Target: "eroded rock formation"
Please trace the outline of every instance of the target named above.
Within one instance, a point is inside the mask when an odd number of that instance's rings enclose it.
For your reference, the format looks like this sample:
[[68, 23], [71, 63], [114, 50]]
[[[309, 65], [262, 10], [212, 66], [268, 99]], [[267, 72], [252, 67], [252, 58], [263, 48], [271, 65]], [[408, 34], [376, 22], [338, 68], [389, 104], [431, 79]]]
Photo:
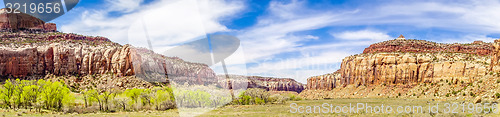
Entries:
[[331, 90], [340, 86], [340, 83], [341, 75], [338, 70], [336, 72], [329, 74], [322, 75], [318, 76], [314, 76], [307, 79], [307, 85], [306, 89], [311, 90]]
[[427, 82], [434, 82], [440, 80], [457, 80], [471, 82], [488, 74], [490, 69], [500, 69], [496, 67], [490, 67], [490, 63], [494, 66], [498, 64], [498, 55], [500, 49], [496, 50], [499, 46], [500, 40], [493, 44], [475, 41], [473, 44], [445, 44], [430, 42], [422, 40], [411, 40], [397, 39], [374, 44], [364, 50], [363, 54], [349, 56], [343, 59], [340, 69], [335, 73], [311, 77], [308, 79], [307, 90], [331, 90], [338, 87], [344, 87], [348, 85], [352, 85], [356, 86], [406, 84], [410, 85]]
[[364, 54], [346, 57], [343, 61], [340, 69], [341, 77], [340, 83], [344, 85], [353, 84], [357, 85], [382, 84], [410, 84], [428, 82], [444, 79], [459, 79], [469, 81], [486, 75], [488, 66], [489, 57], [458, 53], [437, 53], [433, 54], [429, 53], [378, 53], [376, 54]]
[[12, 33], [6, 32], [1, 35], [2, 39], [0, 47], [0, 76], [4, 78], [43, 78], [44, 75], [53, 74], [59, 76], [82, 76], [96, 74], [114, 74], [118, 76], [133, 76], [137, 75], [144, 80], [155, 82], [167, 82], [166, 76], [182, 76], [183, 80], [191, 84], [217, 84], [217, 79], [215, 74], [207, 65], [195, 63], [186, 62], [178, 58], [166, 57], [145, 49], [133, 47], [129, 45], [121, 45], [111, 42], [107, 38], [99, 37], [90, 37], [73, 34], [55, 33], [34, 34], [21, 32], [17, 33]]
[[469, 44], [457, 44], [459, 43], [452, 44], [438, 43], [422, 40], [416, 40], [408, 39], [404, 40], [398, 39], [394, 39], [396, 40], [391, 40], [373, 44], [364, 50], [363, 53], [369, 53], [392, 52], [401, 52], [424, 53], [462, 53], [478, 55], [484, 56], [490, 54], [493, 48], [491, 43], [485, 43], [481, 41], [477, 41], [473, 43]]
[[493, 49], [491, 56], [492, 57], [491, 59], [491, 63], [490, 67], [489, 67], [492, 72], [500, 72], [500, 62], [499, 64], [500, 60], [500, 38], [499, 40], [495, 40], [493, 44], [492, 43]]
[[11, 10], [7, 8], [2, 8], [4, 9], [0, 9], [0, 29], [3, 30], [26, 30], [28, 29], [33, 30], [52, 31], [57, 31], [56, 24], [52, 23], [46, 23], [43, 21], [37, 18], [21, 12], [19, 13], [8, 13], [8, 11], [12, 11]]
[[[277, 78], [267, 77], [251, 76], [231, 75], [229, 77], [232, 81], [232, 83], [233, 89], [248, 88], [260, 88], [265, 89], [269, 91], [293, 91], [298, 93], [302, 92], [305, 88], [304, 84], [298, 82], [293, 79], [289, 78]], [[219, 85], [225, 88], [228, 88], [227, 85], [226, 75], [218, 75], [219, 80]]]

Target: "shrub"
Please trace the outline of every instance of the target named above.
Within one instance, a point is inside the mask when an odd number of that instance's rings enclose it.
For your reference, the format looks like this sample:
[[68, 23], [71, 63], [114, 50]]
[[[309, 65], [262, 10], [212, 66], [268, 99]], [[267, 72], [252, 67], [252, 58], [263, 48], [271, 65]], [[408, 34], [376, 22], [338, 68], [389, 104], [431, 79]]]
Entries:
[[17, 79], [15, 80], [7, 80], [0, 90], [0, 98], [3, 103], [2, 107], [13, 108], [30, 108], [35, 107], [39, 111], [41, 111], [41, 108], [52, 110], [61, 111], [64, 106], [68, 107], [74, 103], [74, 97], [63, 81], [52, 82], [48, 80], [40, 80], [36, 81], [22, 80]]
[[155, 105], [156, 110], [163, 110], [170, 109], [175, 107], [175, 105], [173, 101], [174, 96], [171, 88], [166, 88], [164, 89], [160, 89], [155, 91], [154, 95], [150, 101], [152, 103]]

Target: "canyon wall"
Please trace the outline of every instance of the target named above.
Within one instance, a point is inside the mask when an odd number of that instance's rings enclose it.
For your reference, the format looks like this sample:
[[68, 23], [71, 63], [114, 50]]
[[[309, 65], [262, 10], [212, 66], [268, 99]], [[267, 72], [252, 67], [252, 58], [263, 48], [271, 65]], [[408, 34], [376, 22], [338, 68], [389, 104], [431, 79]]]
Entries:
[[427, 82], [427, 83], [443, 79], [458, 79], [466, 81], [471, 81], [486, 75], [490, 57], [458, 53], [379, 53], [374, 54], [364, 54], [348, 57], [343, 60], [340, 70], [341, 78], [340, 83], [343, 85], [354, 84], [358, 86], [360, 85], [379, 84], [411, 84]]
[[370, 53], [393, 52], [400, 52], [423, 53], [462, 53], [478, 55], [483, 56], [488, 55], [492, 52], [493, 48], [491, 43], [487, 43], [480, 41], [475, 41], [469, 44], [461, 44], [457, 43], [453, 44], [440, 43], [432, 42], [424, 40], [414, 40], [410, 39], [406, 40], [399, 40], [391, 40], [373, 44], [368, 47], [364, 49], [363, 53]]
[[[35, 77], [39, 78], [46, 75], [51, 74], [59, 76], [73, 75], [82, 76], [96, 74], [114, 74], [120, 76], [131, 76], [140, 74], [139, 78], [150, 80], [149, 78], [157, 78], [151, 80], [166, 82], [166, 76], [186, 76], [185, 81], [191, 84], [200, 84], [200, 82], [213, 84], [217, 83], [215, 73], [206, 65], [195, 63], [186, 62], [177, 58], [167, 57], [157, 54], [145, 49], [133, 47], [129, 45], [122, 46], [118, 44], [106, 41], [108, 39], [86, 40], [81, 40], [78, 38], [71, 38], [79, 36], [57, 36], [51, 35], [57, 38], [51, 41], [44, 41], [36, 40], [37, 43], [20, 43], [20, 41], [7, 41], [16, 39], [23, 40], [23, 36], [13, 36], [4, 40], [0, 46], [0, 76], [4, 78], [26, 78]], [[156, 77], [150, 77], [154, 73], [161, 73]], [[94, 39], [92, 36], [87, 38]]]
[[494, 44], [477, 41], [471, 44], [446, 44], [430, 42], [423, 40], [390, 40], [371, 45], [360, 54], [350, 56], [343, 59], [340, 69], [333, 73], [308, 78], [307, 86], [307, 90], [331, 90], [338, 87], [344, 87], [348, 85], [360, 86], [375, 85], [404, 84], [412, 85], [413, 84], [434, 82], [441, 80], [452, 79], [470, 82], [487, 75], [491, 69], [496, 69], [500, 72], [500, 67], [491, 67], [490, 64], [498, 66], [499, 41], [495, 41]]
[[[265, 89], [269, 91], [293, 91], [298, 93], [302, 92], [305, 88], [305, 85], [294, 80], [295, 79], [287, 78], [275, 78], [269, 77], [249, 76], [233, 75], [229, 75], [233, 89], [250, 88], [258, 88]], [[219, 80], [219, 85], [225, 88], [228, 88], [227, 85], [228, 84], [225, 75], [218, 75]]]
[[318, 76], [314, 76], [307, 79], [306, 89], [309, 90], [331, 90], [335, 88], [340, 87], [341, 74], [339, 72], [341, 71], [336, 71], [336, 72], [329, 74], [322, 75]]
[[52, 23], [46, 23], [43, 21], [37, 18], [21, 12], [22, 13], [8, 13], [6, 12], [11, 10], [7, 8], [2, 8], [4, 9], [0, 9], [0, 29], [3, 30], [25, 30], [29, 29], [32, 30], [51, 31], [57, 31], [56, 24]]
[[496, 73], [500, 72], [500, 38], [499, 40], [495, 40], [493, 44], [492, 43], [493, 48], [491, 56], [491, 63], [489, 69], [492, 72], [496, 72]]

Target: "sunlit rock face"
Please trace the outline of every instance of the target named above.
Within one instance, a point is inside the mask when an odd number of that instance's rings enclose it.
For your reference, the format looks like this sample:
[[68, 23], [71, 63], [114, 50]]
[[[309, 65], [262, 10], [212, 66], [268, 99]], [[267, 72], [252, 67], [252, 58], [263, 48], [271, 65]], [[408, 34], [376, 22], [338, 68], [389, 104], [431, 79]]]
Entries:
[[411, 84], [427, 82], [431, 82], [443, 79], [459, 79], [469, 81], [486, 75], [490, 57], [458, 53], [378, 53], [374, 54], [364, 54], [347, 57], [343, 61], [340, 71], [341, 77], [340, 84], [343, 85], [353, 84], [357, 85], [384, 84]]
[[476, 41], [470, 44], [450, 44], [436, 43], [423, 40], [401, 39], [395, 39], [374, 44], [365, 49], [363, 53], [355, 55], [349, 56], [343, 59], [340, 69], [334, 73], [310, 77], [307, 84], [307, 90], [331, 90], [335, 88], [342, 87], [349, 85], [359, 86], [393, 84], [410, 84], [426, 83], [449, 79], [456, 79], [464, 81], [473, 81], [488, 74], [491, 69], [499, 71], [498, 65], [499, 45], [500, 41], [495, 41], [495, 43], [487, 43], [480, 41]]
[[[265, 89], [269, 91], [291, 91], [299, 93], [303, 91], [305, 89], [305, 85], [294, 80], [295, 79], [287, 78], [275, 78], [269, 77], [249, 76], [233, 75], [229, 75], [226, 77], [225, 75], [218, 75], [219, 83], [219, 85], [225, 88], [227, 88], [227, 83], [228, 85], [226, 78], [228, 77], [231, 81], [232, 86], [236, 89], [247, 88], [258, 88]], [[246, 86], [244, 87], [238, 87], [240, 86]]]

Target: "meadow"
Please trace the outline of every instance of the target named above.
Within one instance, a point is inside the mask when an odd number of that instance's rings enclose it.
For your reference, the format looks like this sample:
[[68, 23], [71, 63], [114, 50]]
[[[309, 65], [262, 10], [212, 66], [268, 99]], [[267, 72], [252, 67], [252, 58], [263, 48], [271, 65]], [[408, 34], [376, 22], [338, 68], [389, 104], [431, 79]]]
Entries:
[[[285, 117], [294, 116], [425, 116], [496, 116], [500, 116], [498, 113], [492, 113], [492, 110], [484, 109], [480, 111], [469, 113], [466, 106], [464, 112], [459, 105], [458, 113], [451, 113], [452, 109], [448, 114], [443, 112], [446, 108], [444, 104], [447, 103], [451, 104], [455, 103], [460, 104], [464, 102], [459, 100], [450, 101], [426, 99], [410, 99], [388, 98], [368, 98], [366, 99], [335, 99], [313, 100], [288, 101], [283, 104], [274, 104], [252, 105], [227, 105], [197, 116], [276, 116], [281, 116]], [[25, 116], [71, 116], [75, 117], [86, 116], [106, 117], [123, 116], [133, 117], [150, 116], [178, 116], [178, 109], [172, 109], [164, 111], [158, 111], [154, 110], [150, 111], [126, 112], [104, 113], [100, 112], [83, 114], [55, 112], [39, 113], [31, 113], [27, 110], [9, 111], [1, 109], [2, 116], [15, 116], [19, 114]], [[297, 104], [297, 106], [320, 106], [325, 103], [337, 106], [347, 106], [351, 104], [363, 103], [375, 107], [383, 104], [385, 107], [390, 106], [395, 109], [393, 113], [374, 113], [361, 110], [356, 113], [335, 113], [337, 112], [329, 113], [306, 113], [306, 111], [303, 113], [290, 113], [295, 110], [290, 107], [290, 104]], [[415, 112], [406, 113], [405, 110], [401, 113], [396, 112], [396, 108], [400, 106], [404, 107], [409, 106], [422, 106], [423, 113]], [[433, 106], [439, 103], [439, 113], [428, 113], [429, 105]]]

